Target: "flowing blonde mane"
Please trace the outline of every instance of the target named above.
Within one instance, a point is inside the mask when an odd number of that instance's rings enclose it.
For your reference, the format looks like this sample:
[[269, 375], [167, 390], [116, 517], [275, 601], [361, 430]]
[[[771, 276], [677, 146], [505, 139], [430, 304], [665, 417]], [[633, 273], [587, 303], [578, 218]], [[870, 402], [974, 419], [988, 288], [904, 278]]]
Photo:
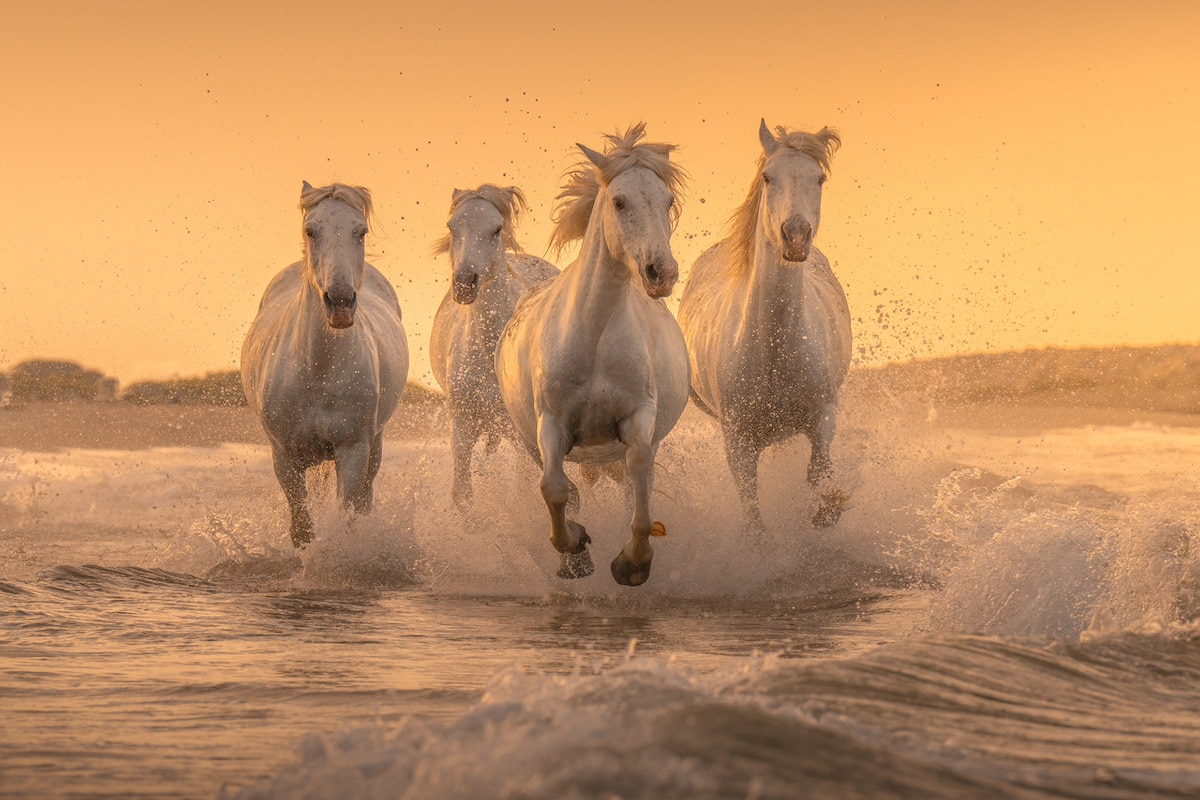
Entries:
[[[734, 266], [740, 269], [748, 268], [758, 224], [759, 210], [763, 184], [762, 175], [768, 156], [764, 151], [758, 159], [756, 171], [747, 198], [730, 217], [728, 224], [729, 234], [724, 241], [729, 247]], [[788, 130], [785, 126], [776, 126], [775, 131], [779, 147], [772, 154], [778, 153], [785, 148], [798, 152], [811, 158], [821, 167], [826, 176], [830, 174], [831, 160], [841, 143], [840, 137], [836, 130], [825, 127], [815, 133]]]
[[624, 134], [604, 135], [609, 145], [599, 166], [586, 159], [580, 161], [565, 174], [566, 182], [556, 199], [558, 203], [552, 215], [554, 225], [549, 246], [559, 253], [572, 242], [584, 237], [595, 201], [602, 187], [607, 186], [615, 177], [636, 166], [646, 167], [659, 177], [676, 198], [672, 205], [671, 214], [672, 226], [677, 222], [681, 208], [678, 198], [683, 189], [686, 174], [682, 168], [670, 162], [670, 153], [676, 149], [676, 145], [642, 142], [645, 124], [640, 122], [630, 126]]
[[304, 216], [319, 203], [327, 199], [331, 199], [343, 201], [359, 212], [369, 224], [373, 216], [373, 207], [370, 191], [363, 187], [335, 183], [324, 187], [314, 188], [305, 183], [301, 196], [300, 209], [304, 212]]
[[[515, 229], [523, 212], [528, 211], [528, 204], [522, 192], [516, 186], [502, 187], [491, 184], [483, 184], [474, 190], [456, 190], [453, 195], [450, 210], [451, 215], [465, 202], [475, 199], [481, 199], [493, 205], [502, 216], [502, 237], [505, 249], [514, 253], [524, 252], [515, 235]], [[434, 243], [433, 255], [441, 255], [449, 252], [453, 236], [449, 232]]]

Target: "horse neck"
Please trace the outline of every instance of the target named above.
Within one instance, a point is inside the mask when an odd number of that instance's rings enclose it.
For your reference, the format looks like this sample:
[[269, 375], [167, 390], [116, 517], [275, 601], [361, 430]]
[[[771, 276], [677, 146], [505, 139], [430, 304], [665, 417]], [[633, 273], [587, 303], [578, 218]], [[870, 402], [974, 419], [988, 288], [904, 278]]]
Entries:
[[747, 289], [744, 319], [747, 324], [773, 329], [788, 328], [793, 324], [796, 312], [804, 313], [803, 303], [805, 294], [802, 288], [804, 280], [804, 265], [789, 265], [783, 259], [781, 249], [771, 241], [762, 228], [761, 223], [747, 262]]
[[[353, 339], [354, 326], [341, 332], [331, 329], [328, 324], [320, 291], [315, 286], [309, 275], [311, 267], [306, 264], [299, 297], [300, 312], [296, 321], [297, 330], [296, 341], [300, 351], [300, 362], [315, 375], [326, 374], [344, 362], [343, 355]], [[356, 319], [355, 326], [362, 324], [361, 319]]]
[[582, 242], [580, 253], [573, 266], [563, 273], [564, 283], [569, 286], [578, 315], [573, 322], [585, 328], [603, 328], [619, 306], [627, 301], [631, 278], [628, 267], [611, 253], [605, 240], [598, 202]]
[[493, 264], [485, 280], [481, 281], [476, 301], [466, 307], [468, 336], [473, 340], [495, 342], [506, 324], [522, 293], [522, 288], [515, 277], [510, 273], [508, 262], [510, 255], [505, 251], [498, 263]]

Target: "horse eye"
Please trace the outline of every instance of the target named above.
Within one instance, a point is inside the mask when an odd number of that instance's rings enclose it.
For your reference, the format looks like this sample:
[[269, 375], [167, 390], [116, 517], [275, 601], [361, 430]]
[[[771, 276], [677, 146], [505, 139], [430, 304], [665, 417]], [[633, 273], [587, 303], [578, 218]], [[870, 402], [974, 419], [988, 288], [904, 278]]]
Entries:
[[502, 228], [496, 228], [491, 234], [491, 238], [496, 238], [500, 236]]
[[305, 228], [304, 232], [305, 236], [309, 239], [315, 239], [317, 235], [316, 230], [312, 228]]
[[827, 176], [823, 175], [818, 178], [818, 183], [819, 185], [823, 185], [825, 184], [827, 180]]
[[619, 211], [624, 210], [626, 206], [626, 202], [624, 198], [620, 197], [613, 198], [613, 205], [615, 209]]
[[771, 181], [769, 176], [764, 174], [762, 178], [764, 185], [769, 184], [770, 184]]

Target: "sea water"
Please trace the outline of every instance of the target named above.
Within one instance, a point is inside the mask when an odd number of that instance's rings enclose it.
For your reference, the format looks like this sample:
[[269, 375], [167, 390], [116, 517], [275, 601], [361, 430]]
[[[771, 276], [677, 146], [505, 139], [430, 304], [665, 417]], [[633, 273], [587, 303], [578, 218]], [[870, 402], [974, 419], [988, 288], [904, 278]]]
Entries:
[[476, 455], [475, 503], [463, 514], [449, 502], [450, 460], [446, 431], [387, 443], [372, 514], [349, 519], [336, 505], [329, 469], [310, 476], [318, 537], [300, 554], [289, 545], [285, 505], [265, 446], [33, 452], [0, 449], [0, 797], [376, 798], [1177, 797], [1200, 795], [1200, 429], [1159, 423], [1038, 425], [1036, 408], [1021, 430], [945, 424], [919, 410], [843, 407], [834, 462], [852, 500], [837, 528], [814, 530], [803, 439], [769, 450], [761, 463], [766, 537], [748, 538], [714, 425], [691, 409], [659, 451], [653, 511], [667, 526], [647, 585], [620, 588], [604, 568], [629, 536], [624, 490], [606, 479], [583, 487], [579, 520], [592, 535], [596, 575], [561, 581], [532, 462], [509, 444]]

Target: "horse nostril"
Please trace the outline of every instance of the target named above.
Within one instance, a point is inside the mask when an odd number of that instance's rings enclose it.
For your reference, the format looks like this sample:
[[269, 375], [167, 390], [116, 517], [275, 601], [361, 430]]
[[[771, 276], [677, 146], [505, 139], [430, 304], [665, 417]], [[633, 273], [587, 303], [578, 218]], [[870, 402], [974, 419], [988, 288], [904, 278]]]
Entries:
[[655, 264], [652, 263], [645, 266], [646, 274], [649, 280], [653, 282], [658, 282], [660, 277], [658, 269]]
[[338, 294], [336, 297], [327, 291], [322, 294], [322, 299], [326, 307], [330, 309], [337, 308], [349, 308], [353, 309], [356, 305], [357, 295], [353, 291], [346, 294]]

